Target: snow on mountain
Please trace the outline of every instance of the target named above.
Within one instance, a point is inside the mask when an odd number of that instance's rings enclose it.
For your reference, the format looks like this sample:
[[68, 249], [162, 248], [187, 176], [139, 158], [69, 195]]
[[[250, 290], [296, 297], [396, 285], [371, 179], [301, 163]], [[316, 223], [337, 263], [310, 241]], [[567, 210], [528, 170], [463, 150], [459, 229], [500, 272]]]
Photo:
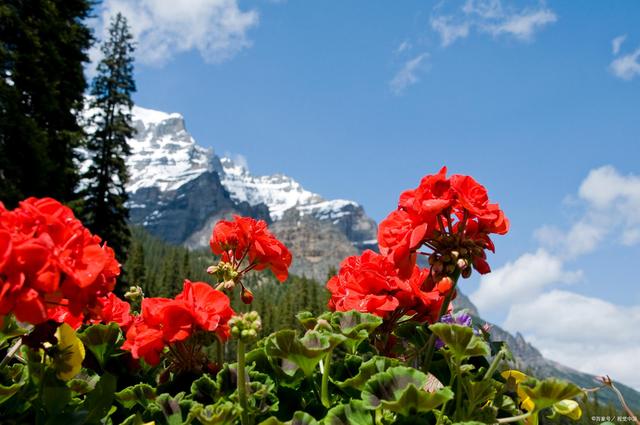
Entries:
[[141, 188], [150, 187], [156, 187], [163, 191], [175, 190], [203, 173], [212, 169], [213, 151], [197, 145], [194, 139], [186, 130], [183, 117], [176, 113], [169, 114], [162, 112], [135, 106], [132, 111], [133, 124], [137, 132], [133, 139], [129, 140], [132, 153], [127, 160], [130, 177], [127, 189], [131, 194]]
[[268, 207], [272, 220], [280, 220], [286, 211], [295, 208], [302, 216], [311, 215], [318, 219], [335, 221], [350, 213], [351, 208], [359, 207], [357, 203], [347, 200], [326, 200], [319, 195], [305, 189], [296, 181], [290, 177], [280, 174], [264, 176], [253, 176], [249, 170], [226, 157], [218, 158], [211, 150], [199, 146], [185, 128], [184, 119], [180, 114], [162, 112], [135, 106], [132, 111], [133, 123], [137, 131], [136, 136], [129, 141], [133, 153], [127, 160], [130, 177], [127, 187], [128, 191], [133, 193], [142, 188], [156, 187], [163, 192], [175, 190], [207, 171], [217, 171], [222, 184], [230, 194], [231, 198], [239, 203], [245, 201], [254, 206], [263, 203]]
[[224, 157], [220, 160], [222, 166], [221, 181], [230, 193], [233, 199], [240, 202], [245, 201], [252, 205], [263, 203], [268, 206], [272, 220], [280, 220], [288, 209], [295, 208], [302, 215], [310, 215], [323, 220], [334, 220], [346, 214], [343, 209], [346, 205], [357, 206], [355, 202], [341, 199], [328, 201], [317, 194], [304, 189], [300, 184], [290, 177], [280, 174], [265, 176], [254, 176], [244, 167], [235, 163], [230, 158]]

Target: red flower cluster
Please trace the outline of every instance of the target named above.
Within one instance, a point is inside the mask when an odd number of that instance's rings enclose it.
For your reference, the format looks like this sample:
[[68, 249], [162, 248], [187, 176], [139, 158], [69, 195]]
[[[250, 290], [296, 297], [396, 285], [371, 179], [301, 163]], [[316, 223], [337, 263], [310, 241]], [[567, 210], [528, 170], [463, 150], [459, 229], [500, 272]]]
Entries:
[[[270, 269], [279, 281], [284, 282], [288, 276], [288, 269], [291, 264], [292, 256], [284, 244], [278, 240], [269, 232], [265, 221], [235, 215], [232, 221], [221, 220], [215, 226], [209, 243], [213, 254], [221, 256], [223, 262], [231, 263], [240, 274], [245, 273], [252, 269], [259, 270]], [[243, 269], [239, 270], [240, 265], [246, 258], [248, 265]]]
[[[412, 316], [414, 320], [434, 322], [438, 320], [447, 297], [455, 297], [455, 282], [451, 277], [459, 273], [466, 277], [470, 274], [472, 266], [482, 274], [490, 271], [486, 259], [485, 249], [495, 250], [489, 234], [503, 234], [508, 231], [509, 223], [498, 204], [489, 203], [486, 189], [469, 176], [454, 175], [446, 178], [446, 167], [437, 174], [425, 176], [417, 188], [402, 193], [397, 210], [392, 212], [379, 226], [378, 239], [381, 255], [367, 250], [360, 256], [349, 257], [342, 263], [339, 273], [326, 284], [331, 294], [329, 309], [341, 311], [351, 310], [372, 313], [384, 318], [387, 324], [394, 324], [401, 316]], [[424, 245], [432, 251], [428, 255], [431, 269], [420, 269], [416, 264], [417, 251]]]
[[114, 256], [113, 250], [101, 242], [99, 237], [91, 234], [74, 215], [72, 211], [55, 200], [48, 198], [30, 198], [20, 203], [16, 209], [9, 211], [0, 203], [0, 317], [13, 313], [19, 321], [37, 324], [50, 320], [64, 321], [75, 327], [99, 313], [101, 307], [99, 299], [106, 296], [113, 290], [120, 267]]
[[191, 335], [198, 331], [213, 332], [222, 340], [228, 339], [230, 332], [228, 322], [234, 313], [230, 305], [230, 300], [226, 295], [203, 282], [192, 282], [185, 280], [183, 290], [175, 299], [161, 298], [144, 298], [142, 302], [141, 314], [135, 317], [126, 334], [126, 340], [122, 348], [131, 352], [132, 356], [137, 359], [142, 358], [151, 365], [157, 365], [160, 361], [160, 356], [165, 347], [175, 343], [187, 340]]
[[417, 188], [405, 191], [400, 197], [398, 210], [394, 211], [380, 224], [378, 238], [381, 253], [389, 256], [400, 269], [403, 275], [409, 274], [416, 260], [416, 252], [423, 244], [436, 251], [450, 249], [463, 257], [467, 256], [475, 269], [481, 273], [488, 273], [490, 269], [486, 261], [485, 248], [494, 251], [494, 246], [488, 234], [506, 234], [509, 228], [509, 222], [498, 204], [490, 204], [486, 189], [469, 176], [456, 175], [446, 178], [446, 167], [443, 167], [438, 174], [425, 176]]
[[346, 311], [353, 310], [370, 313], [392, 322], [405, 315], [414, 316], [415, 320], [426, 321], [435, 321], [445, 296], [452, 287], [442, 284], [435, 284], [430, 277], [428, 269], [421, 269], [417, 266], [413, 267], [412, 272], [408, 278], [402, 278], [393, 262], [383, 255], [368, 250], [359, 256], [352, 256], [345, 259], [341, 265], [339, 273], [328, 281], [327, 287], [331, 294], [329, 302], [329, 309], [336, 311]]

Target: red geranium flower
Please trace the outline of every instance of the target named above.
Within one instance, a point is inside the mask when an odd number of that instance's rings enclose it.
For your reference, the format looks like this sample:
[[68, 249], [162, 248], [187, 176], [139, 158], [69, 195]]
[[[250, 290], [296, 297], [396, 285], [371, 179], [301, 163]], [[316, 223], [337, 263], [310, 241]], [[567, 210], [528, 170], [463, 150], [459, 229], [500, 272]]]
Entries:
[[383, 255], [367, 250], [362, 255], [349, 257], [344, 260], [337, 275], [331, 278], [326, 285], [331, 295], [328, 306], [332, 311], [345, 311], [354, 310], [374, 314], [390, 321], [394, 321], [405, 315], [413, 316], [418, 320], [430, 320], [437, 315], [443, 299], [442, 295], [435, 289], [433, 283], [428, 282], [429, 270], [414, 266], [411, 275], [407, 278], [402, 278], [399, 274], [395, 264]]
[[142, 300], [141, 314], [134, 319], [126, 334], [126, 340], [122, 348], [131, 352], [134, 359], [143, 358], [148, 364], [155, 365], [159, 363], [161, 354], [165, 347], [189, 339], [196, 331], [213, 332], [222, 340], [228, 339], [229, 333], [228, 321], [235, 314], [230, 305], [230, 301], [226, 295], [203, 282], [191, 282], [185, 279], [183, 291], [175, 299], [161, 298], [146, 298]]
[[113, 290], [120, 268], [111, 249], [101, 242], [100, 238], [91, 234], [73, 214], [69, 208], [50, 198], [30, 198], [21, 202], [17, 208], [10, 211], [0, 206], [0, 317], [13, 312], [19, 321], [38, 324], [48, 320], [66, 321], [76, 327], [85, 320], [92, 319], [99, 306], [99, 300]]
[[[425, 176], [416, 189], [405, 191], [401, 196], [396, 210], [380, 223], [378, 238], [380, 251], [391, 259], [400, 270], [400, 275], [406, 277], [410, 275], [416, 260], [416, 253], [423, 245], [431, 250], [430, 259], [432, 263], [437, 263], [443, 258], [450, 262], [452, 267], [472, 266], [482, 274], [490, 272], [484, 249], [495, 250], [489, 234], [505, 234], [509, 228], [509, 222], [498, 205], [490, 203], [486, 189], [470, 176], [455, 175], [446, 178], [446, 168], [443, 167], [438, 174]], [[433, 268], [437, 275], [441, 273], [442, 261], [437, 268]], [[462, 275], [470, 274], [470, 269]]]
[[[288, 269], [291, 265], [292, 257], [285, 245], [277, 239], [268, 231], [266, 221], [246, 217], [242, 217], [235, 215], [232, 221], [221, 220], [215, 225], [210, 242], [210, 246], [213, 253], [222, 257], [222, 261], [233, 264], [238, 272], [245, 273], [252, 269], [259, 270], [270, 269], [279, 281], [284, 282], [288, 276]], [[240, 269], [240, 265], [246, 259], [248, 264], [244, 269]]]

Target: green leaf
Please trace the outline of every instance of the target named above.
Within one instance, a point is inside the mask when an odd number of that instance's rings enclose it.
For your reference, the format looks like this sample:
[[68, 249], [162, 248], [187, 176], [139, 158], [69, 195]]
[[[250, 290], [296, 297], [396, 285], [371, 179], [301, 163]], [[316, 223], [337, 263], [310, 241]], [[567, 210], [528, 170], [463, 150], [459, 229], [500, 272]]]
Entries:
[[107, 415], [111, 408], [116, 387], [116, 377], [108, 373], [106, 373], [101, 376], [100, 380], [96, 385], [93, 391], [88, 394], [81, 406], [81, 410], [86, 413], [86, 417], [83, 423], [96, 423]]
[[314, 417], [307, 413], [300, 411], [296, 411], [293, 416], [292, 419], [286, 422], [283, 422], [272, 416], [262, 422], [258, 425], [317, 425], [318, 421]]
[[211, 402], [215, 401], [216, 395], [218, 388], [215, 382], [209, 374], [204, 374], [199, 378], [192, 383], [191, 388], [191, 394], [195, 400], [203, 403], [206, 402]]
[[180, 406], [180, 402], [184, 396], [184, 393], [180, 392], [174, 397], [172, 397], [168, 394], [161, 394], [156, 398], [155, 403], [160, 408], [163, 415], [168, 425], [183, 425], [182, 412]]
[[343, 343], [349, 352], [354, 353], [358, 345], [367, 338], [376, 328], [382, 324], [382, 319], [377, 316], [352, 310], [345, 312], [332, 312], [328, 318], [331, 326], [347, 338]]
[[41, 395], [43, 404], [48, 416], [52, 417], [56, 416], [63, 411], [63, 410], [71, 400], [71, 390], [66, 385], [66, 383], [58, 379], [56, 375], [56, 371], [48, 368], [43, 378]]
[[9, 379], [14, 382], [12, 384], [7, 386], [0, 384], [0, 405], [1, 405], [8, 400], [22, 388], [26, 383], [28, 379], [28, 369], [25, 365], [21, 364], [15, 364], [7, 368], [8, 372], [7, 374]]
[[317, 320], [315, 316], [311, 312], [307, 311], [304, 311], [297, 313], [295, 317], [305, 329], [309, 330], [313, 329], [316, 325], [317, 324]]
[[109, 323], [108, 325], [100, 324], [93, 325], [88, 327], [78, 335], [84, 344], [93, 354], [103, 369], [108, 359], [123, 343], [123, 339], [120, 327], [115, 323]]
[[529, 379], [519, 384], [523, 392], [529, 396], [535, 405], [535, 412], [552, 406], [556, 403], [573, 398], [584, 393], [581, 388], [572, 383], [554, 378], [551, 378], [540, 381]]
[[406, 416], [417, 412], [427, 412], [453, 398], [453, 393], [450, 388], [446, 387], [434, 392], [428, 392], [423, 389], [428, 382], [428, 376], [415, 369], [403, 366], [397, 366], [375, 375], [367, 382], [362, 393], [362, 399], [366, 408], [371, 409], [383, 408]]
[[391, 367], [398, 366], [401, 364], [398, 360], [381, 356], [376, 356], [361, 364], [358, 373], [358, 374], [341, 382], [337, 382], [336, 385], [343, 389], [349, 387], [362, 391], [367, 381], [375, 374], [385, 371]]
[[445, 343], [447, 349], [461, 361], [469, 357], [482, 356], [487, 356], [491, 353], [488, 344], [478, 336], [474, 335], [472, 328], [465, 326], [455, 324], [435, 323], [428, 328]]
[[364, 402], [361, 400], [351, 400], [349, 403], [336, 406], [329, 410], [324, 420], [324, 425], [374, 425], [372, 414], [365, 406]]
[[237, 423], [240, 415], [240, 410], [238, 405], [229, 401], [222, 401], [222, 400], [215, 404], [203, 406], [199, 404], [193, 406], [189, 412], [187, 423], [191, 420], [195, 419], [204, 425], [233, 425]]
[[150, 401], [156, 400], [156, 390], [148, 384], [141, 383], [126, 388], [119, 392], [115, 393], [116, 400], [126, 408], [130, 409], [138, 404], [144, 408], [146, 408]]
[[304, 376], [311, 376], [323, 356], [341, 342], [337, 337], [333, 337], [316, 331], [308, 331], [302, 338], [298, 338], [297, 332], [292, 330], [281, 330], [269, 336], [265, 344], [265, 350], [270, 362], [274, 368], [278, 368], [286, 375], [290, 377], [294, 377], [300, 368]]

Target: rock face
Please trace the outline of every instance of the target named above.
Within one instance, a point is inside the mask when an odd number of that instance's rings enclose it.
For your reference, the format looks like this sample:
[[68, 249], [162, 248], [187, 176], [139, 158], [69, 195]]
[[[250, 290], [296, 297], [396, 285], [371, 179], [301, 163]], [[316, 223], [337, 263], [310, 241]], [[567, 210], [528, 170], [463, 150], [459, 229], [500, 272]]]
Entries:
[[328, 273], [332, 268], [336, 268], [345, 257], [358, 254], [357, 249], [340, 228], [325, 220], [319, 220], [309, 215], [303, 215], [294, 209], [290, 209], [284, 213], [282, 218], [272, 224], [271, 228], [275, 235], [281, 240], [295, 253], [290, 271], [292, 274], [314, 278], [319, 282], [324, 283], [327, 279]]
[[199, 146], [188, 132], [181, 114], [154, 111], [136, 106], [131, 113], [137, 133], [130, 141], [132, 153], [127, 162], [130, 177], [127, 187], [130, 197], [129, 207], [131, 221], [146, 228], [149, 232], [173, 244], [182, 244], [193, 249], [207, 246], [214, 223], [220, 219], [239, 214], [266, 220], [279, 238], [292, 250], [295, 259], [292, 272], [321, 280], [325, 279], [328, 271], [339, 264], [344, 257], [375, 246], [377, 226], [360, 205], [350, 200], [327, 200], [318, 194], [308, 191], [292, 178], [281, 174], [254, 177], [245, 166], [225, 157], [219, 158], [212, 150]]

